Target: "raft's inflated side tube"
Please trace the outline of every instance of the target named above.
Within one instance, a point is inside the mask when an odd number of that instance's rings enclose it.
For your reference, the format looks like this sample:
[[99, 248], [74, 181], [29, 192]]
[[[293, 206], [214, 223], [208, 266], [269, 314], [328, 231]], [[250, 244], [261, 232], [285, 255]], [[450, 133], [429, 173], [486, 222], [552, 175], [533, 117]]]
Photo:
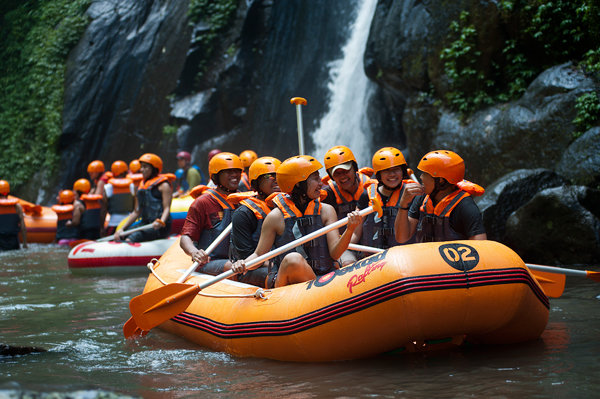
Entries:
[[[161, 328], [181, 336], [202, 346], [240, 356], [260, 357], [288, 361], [329, 361], [362, 358], [394, 350], [418, 350], [431, 349], [442, 343], [459, 344], [464, 340], [489, 344], [505, 344], [521, 342], [538, 338], [547, 324], [549, 309], [548, 299], [516, 253], [500, 243], [489, 241], [458, 241], [452, 242], [415, 244], [392, 248], [309, 282], [274, 289], [266, 292], [266, 299], [209, 297], [201, 294], [253, 294], [257, 287], [226, 280], [205, 288], [194, 300], [185, 312], [162, 324]], [[162, 257], [156, 272], [166, 282], [175, 282], [191, 262], [176, 242]], [[150, 274], [144, 292], [161, 287], [162, 283]], [[212, 277], [195, 273], [188, 283], [201, 283]]]
[[[19, 198], [19, 202], [22, 206], [27, 235], [27, 243], [50, 243], [55, 242], [57, 225], [57, 214], [50, 208], [34, 204]], [[22, 243], [21, 233], [18, 234]], [[16, 197], [9, 196], [9, 197], [16, 198]]]
[[125, 273], [140, 272], [144, 273], [148, 271], [147, 264], [154, 258], [158, 258], [176, 241], [175, 237], [157, 240], [137, 243], [107, 241], [107, 242], [88, 241], [75, 246], [71, 250], [68, 256], [68, 265], [71, 272], [81, 274], [102, 274]]
[[182, 228], [189, 208], [193, 202], [194, 198], [188, 195], [180, 198], [173, 198], [170, 209], [172, 220], [171, 234], [180, 234]]

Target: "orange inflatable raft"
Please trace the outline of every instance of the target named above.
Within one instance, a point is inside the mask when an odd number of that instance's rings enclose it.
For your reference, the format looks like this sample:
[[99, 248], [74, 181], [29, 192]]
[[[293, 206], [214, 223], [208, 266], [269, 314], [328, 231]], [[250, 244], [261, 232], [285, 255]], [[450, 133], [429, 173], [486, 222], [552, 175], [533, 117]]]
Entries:
[[19, 198], [10, 196], [8, 197], [18, 199], [23, 209], [23, 213], [27, 235], [27, 241], [30, 243], [50, 243], [54, 242], [56, 235], [57, 219], [57, 215], [51, 208], [31, 203]]
[[[200, 291], [184, 312], [163, 323], [158, 327], [208, 348], [234, 355], [267, 358], [288, 361], [330, 361], [363, 358], [395, 350], [420, 351], [464, 343], [507, 344], [537, 339], [544, 330], [549, 317], [549, 302], [541, 287], [515, 252], [500, 243], [489, 241], [458, 241], [399, 246], [374, 255], [312, 281], [269, 290], [225, 279]], [[175, 243], [161, 258], [148, 278], [144, 293], [176, 281], [192, 262]], [[214, 277], [195, 272], [186, 282], [192, 284], [202, 283]]]

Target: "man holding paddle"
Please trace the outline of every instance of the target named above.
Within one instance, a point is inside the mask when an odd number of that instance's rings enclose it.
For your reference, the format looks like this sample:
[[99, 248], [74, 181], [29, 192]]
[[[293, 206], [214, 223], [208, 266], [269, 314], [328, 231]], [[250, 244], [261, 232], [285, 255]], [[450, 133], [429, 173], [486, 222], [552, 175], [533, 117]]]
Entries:
[[230, 225], [235, 207], [226, 200], [228, 195], [237, 192], [242, 170], [242, 163], [237, 155], [227, 152], [220, 152], [212, 157], [209, 163], [209, 175], [216, 187], [206, 189], [203, 194], [196, 199], [189, 208], [181, 234], [180, 247], [191, 257], [193, 262], [198, 262], [204, 273], [215, 275], [224, 271], [225, 265], [229, 260], [229, 240], [223, 240], [209, 255], [204, 250]]
[[[332, 205], [320, 203], [320, 190], [322, 185], [318, 171], [322, 166], [314, 157], [301, 155], [290, 158], [283, 162], [277, 170], [277, 182], [283, 193], [276, 196], [273, 201], [276, 207], [265, 218], [257, 248], [252, 255], [233, 264], [232, 271], [236, 273], [245, 273], [245, 264], [275, 248], [279, 248], [294, 240], [337, 222], [337, 215]], [[280, 255], [270, 266], [267, 288], [278, 287], [310, 280], [338, 269], [339, 265], [336, 261], [348, 247], [353, 231], [363, 221], [357, 210], [348, 214], [347, 228], [341, 236], [337, 228], [304, 244], [300, 250], [305, 254], [291, 250]]]

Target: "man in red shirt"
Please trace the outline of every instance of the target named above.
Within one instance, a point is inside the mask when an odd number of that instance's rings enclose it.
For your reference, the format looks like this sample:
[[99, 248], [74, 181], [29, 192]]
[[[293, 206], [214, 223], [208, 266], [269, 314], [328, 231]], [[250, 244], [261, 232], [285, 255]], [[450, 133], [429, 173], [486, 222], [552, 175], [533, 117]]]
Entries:
[[241, 161], [237, 155], [226, 152], [221, 152], [212, 157], [209, 163], [209, 175], [216, 187], [207, 189], [204, 193], [193, 202], [188, 211], [181, 233], [180, 247], [191, 257], [193, 262], [198, 262], [204, 273], [216, 275], [224, 271], [225, 264], [229, 261], [229, 239], [224, 240], [208, 255], [205, 250], [231, 222], [232, 215], [235, 207], [227, 202], [227, 196], [237, 191], [243, 167]]

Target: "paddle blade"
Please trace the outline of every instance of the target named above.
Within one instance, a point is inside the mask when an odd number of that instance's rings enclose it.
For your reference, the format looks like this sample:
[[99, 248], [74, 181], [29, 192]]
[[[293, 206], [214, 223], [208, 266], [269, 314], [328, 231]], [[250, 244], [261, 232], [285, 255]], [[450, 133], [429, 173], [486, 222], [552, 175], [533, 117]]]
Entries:
[[123, 326], [123, 333], [126, 339], [142, 337], [148, 334], [148, 331], [143, 330], [137, 326], [137, 325], [132, 317], [128, 319], [128, 320]]
[[179, 283], [172, 283], [155, 290], [140, 295], [133, 298], [130, 302], [130, 310], [134, 320], [138, 327], [147, 331], [181, 313], [188, 307], [200, 290], [199, 286]]
[[600, 282], [600, 272], [592, 271], [586, 271], [587, 276], [586, 277], [594, 281], [599, 282]]
[[530, 270], [531, 273], [535, 278], [541, 286], [545, 294], [550, 298], [559, 298], [564, 292], [566, 276], [564, 274], [560, 274], [545, 272], [537, 270]]

